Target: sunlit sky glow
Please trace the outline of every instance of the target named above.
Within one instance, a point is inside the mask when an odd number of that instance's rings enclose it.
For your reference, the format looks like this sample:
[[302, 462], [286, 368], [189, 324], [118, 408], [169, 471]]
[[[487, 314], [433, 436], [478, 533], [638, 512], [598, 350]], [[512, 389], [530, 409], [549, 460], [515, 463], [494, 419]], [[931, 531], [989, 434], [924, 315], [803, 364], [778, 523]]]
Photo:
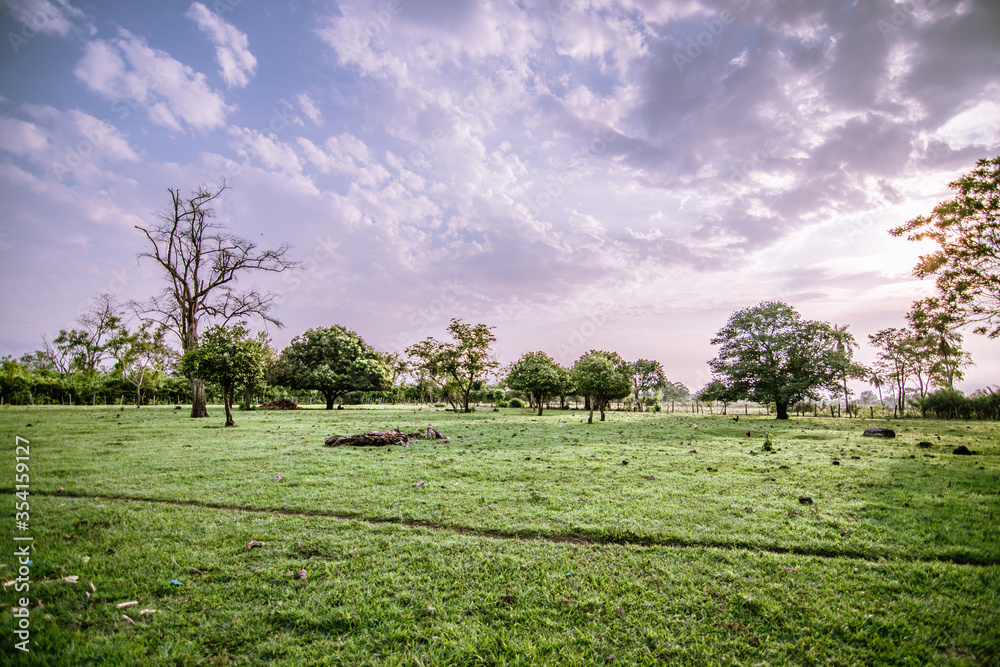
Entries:
[[[709, 380], [710, 339], [734, 311], [770, 299], [785, 300], [807, 317], [851, 326], [865, 363], [873, 359], [866, 334], [903, 323], [909, 305], [934, 287], [910, 275], [923, 246], [890, 236], [886, 231], [948, 198], [947, 183], [1000, 150], [1000, 4], [989, 0], [812, 0], [542, 0], [504, 1], [360, 0], [346, 3], [233, 0], [144, 3], [122, 1], [0, 0], [0, 260], [0, 354], [21, 355], [72, 322], [103, 291], [125, 300], [151, 296], [161, 281], [154, 265], [135, 261], [145, 241], [134, 225], [148, 225], [166, 204], [168, 186], [187, 192], [226, 177], [232, 188], [217, 205], [217, 216], [237, 233], [270, 248], [289, 242], [304, 271], [253, 279], [282, 297], [275, 313], [287, 326], [270, 332], [279, 348], [307, 328], [342, 324], [382, 350], [399, 350], [427, 336], [443, 337], [450, 316], [495, 325], [501, 362], [541, 348], [568, 365], [589, 349], [614, 349], [629, 359], [658, 358], [671, 378], [697, 390]], [[969, 334], [965, 340], [977, 363], [960, 386], [968, 391], [1000, 382], [997, 343]]]

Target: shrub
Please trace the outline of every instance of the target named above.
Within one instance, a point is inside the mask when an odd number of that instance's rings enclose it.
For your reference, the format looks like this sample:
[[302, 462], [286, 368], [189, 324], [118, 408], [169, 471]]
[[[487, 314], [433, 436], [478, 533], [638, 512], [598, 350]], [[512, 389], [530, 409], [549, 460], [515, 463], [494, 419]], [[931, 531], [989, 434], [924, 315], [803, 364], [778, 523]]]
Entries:
[[521, 400], [517, 398], [514, 398], [509, 401], [509, 406], [512, 408], [522, 408], [523, 404]]
[[442, 408], [446, 407], [446, 404], [444, 403], [435, 403], [434, 402], [433, 407], [438, 408]]
[[501, 408], [505, 408], [509, 407], [509, 403], [506, 401], [501, 400], [496, 403], [496, 407]]
[[662, 408], [662, 406], [658, 403], [653, 406], [653, 411], [656, 412], [661, 412]]

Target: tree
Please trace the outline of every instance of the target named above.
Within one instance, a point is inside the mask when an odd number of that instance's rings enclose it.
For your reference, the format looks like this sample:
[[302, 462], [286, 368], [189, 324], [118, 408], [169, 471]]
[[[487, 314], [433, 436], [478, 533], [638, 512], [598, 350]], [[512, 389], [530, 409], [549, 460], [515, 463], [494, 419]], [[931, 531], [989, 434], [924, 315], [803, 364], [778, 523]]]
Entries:
[[848, 385], [848, 379], [863, 379], [870, 376], [870, 370], [853, 362], [853, 351], [859, 347], [847, 325], [840, 326], [832, 325], [831, 330], [836, 341], [836, 350], [838, 371], [845, 401], [845, 410], [851, 415], [850, 392]]
[[601, 415], [600, 421], [605, 421], [605, 408], [610, 401], [628, 396], [632, 390], [633, 366], [616, 353], [612, 352], [591, 350], [577, 361], [572, 371], [573, 381], [579, 394], [590, 398], [590, 413], [587, 423], [592, 424], [594, 410], [599, 408]]
[[901, 328], [888, 328], [869, 335], [869, 341], [876, 349], [879, 356], [875, 364], [872, 382], [878, 387], [881, 395], [881, 385], [886, 381], [890, 381], [894, 384], [896, 401], [895, 408], [899, 414], [905, 411], [906, 382], [911, 373], [913, 336], [908, 330]]
[[77, 320], [81, 329], [60, 330], [53, 342], [59, 358], [68, 360], [63, 372], [76, 372], [88, 377], [96, 375], [101, 368], [102, 363], [110, 357], [113, 338], [118, 335], [123, 324], [122, 309], [111, 294], [103, 294], [98, 297], [94, 306]]
[[[422, 377], [431, 380], [443, 390], [456, 411], [469, 412], [469, 395], [474, 386], [484, 380], [489, 372], [497, 368], [499, 364], [491, 355], [490, 347], [497, 340], [490, 327], [484, 324], [469, 325], [456, 318], [452, 318], [448, 330], [454, 340], [450, 343], [428, 338], [406, 349]], [[461, 401], [460, 407], [452, 395], [456, 393]]]
[[115, 361], [113, 373], [135, 388], [135, 407], [140, 407], [143, 403], [143, 393], [148, 389], [154, 389], [168, 369], [171, 361], [177, 354], [165, 344], [166, 332], [163, 327], [154, 327], [150, 322], [142, 322], [136, 331], [131, 331], [123, 324], [119, 325], [113, 338], [108, 346], [111, 355]]
[[915, 350], [925, 368], [929, 379], [940, 388], [953, 390], [955, 381], [963, 377], [962, 368], [971, 365], [970, 355], [961, 349], [962, 336], [958, 329], [961, 322], [954, 312], [944, 306], [938, 297], [929, 297], [914, 303], [906, 317], [915, 338]]
[[938, 250], [920, 257], [913, 273], [918, 277], [936, 276], [936, 284], [943, 306], [967, 324], [975, 323], [974, 332], [993, 338], [1000, 337], [1000, 156], [994, 158], [978, 160], [976, 169], [948, 185], [957, 194], [952, 199], [938, 204], [928, 216], [919, 216], [890, 231], [894, 236], [906, 235], [908, 240], [930, 239], [937, 243]]
[[259, 385], [265, 385], [266, 393], [266, 382], [269, 374], [277, 362], [276, 351], [270, 346], [271, 338], [266, 332], [259, 332], [251, 341], [252, 351], [261, 369], [259, 376], [256, 375], [244, 384], [243, 409], [248, 410], [252, 409], [253, 392]]
[[718, 357], [709, 362], [715, 378], [730, 390], [731, 396], [775, 404], [778, 419], [788, 419], [788, 405], [806, 399], [819, 400], [819, 390], [838, 391], [843, 361], [837, 350], [837, 337], [831, 325], [823, 322], [803, 320], [797, 311], [782, 301], [767, 302], [736, 312], [710, 342], [721, 346]]
[[632, 390], [638, 410], [642, 412], [642, 395], [665, 387], [668, 382], [663, 368], [659, 361], [640, 359], [633, 363]]
[[352, 391], [384, 391], [392, 388], [391, 371], [380, 354], [365, 343], [357, 333], [343, 327], [335, 325], [327, 328], [311, 329], [294, 338], [282, 352], [278, 362], [278, 373], [282, 383], [298, 389], [321, 391], [325, 398], [327, 411], [333, 409], [334, 402], [345, 393]]
[[710, 382], [701, 390], [697, 394], [697, 400], [705, 403], [709, 403], [713, 404], [720, 401], [723, 405], [723, 414], [726, 414], [727, 407], [729, 403], [737, 399], [730, 388], [726, 387], [722, 381], [715, 379]]
[[555, 396], [559, 395], [564, 386], [565, 378], [562, 367], [544, 352], [538, 351], [525, 354], [509, 368], [506, 381], [507, 386], [516, 391], [523, 391], [532, 395], [537, 404], [538, 410], [538, 416], [542, 416], [543, 408], [546, 401]]
[[[204, 317], [222, 324], [256, 315], [280, 328], [281, 322], [268, 314], [277, 295], [252, 288], [240, 291], [237, 284], [239, 278], [250, 272], [278, 272], [297, 267], [297, 263], [284, 259], [290, 247], [282, 244], [277, 250], [259, 250], [256, 244], [226, 231], [223, 225], [213, 222], [214, 212], [210, 205], [229, 187], [223, 182], [213, 190], [202, 184], [189, 198], [182, 197], [179, 190], [168, 189], [171, 201], [168, 209], [155, 215], [160, 222], [149, 228], [136, 226], [146, 237], [152, 247], [138, 256], [155, 260], [166, 273], [167, 285], [161, 293], [138, 307], [146, 318], [157, 321], [176, 334], [185, 353], [196, 350], [199, 342], [199, 325]], [[192, 417], [207, 417], [203, 378], [192, 377]]]
[[232, 326], [214, 325], [204, 332], [200, 345], [195, 349], [184, 353], [181, 364], [181, 371], [189, 375], [216, 382], [221, 385], [226, 418], [225, 427], [235, 426], [232, 411], [233, 399], [235, 388], [240, 385], [255, 384], [261, 381], [264, 371], [259, 345], [249, 338], [249, 333], [242, 322]]

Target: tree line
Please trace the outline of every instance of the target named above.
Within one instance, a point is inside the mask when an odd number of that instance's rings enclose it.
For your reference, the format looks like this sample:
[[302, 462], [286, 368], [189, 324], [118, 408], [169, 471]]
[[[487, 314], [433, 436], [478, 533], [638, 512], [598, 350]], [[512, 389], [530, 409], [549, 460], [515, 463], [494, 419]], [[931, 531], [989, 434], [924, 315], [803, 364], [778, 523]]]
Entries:
[[[428, 338], [395, 355], [383, 354], [366, 344], [357, 333], [339, 325], [307, 330], [278, 353], [265, 333], [252, 334], [247, 324], [251, 317], [281, 327], [271, 312], [276, 295], [256, 289], [239, 289], [238, 279], [254, 272], [280, 272], [299, 267], [287, 257], [288, 245], [265, 251], [216, 224], [211, 206], [229, 186], [224, 182], [214, 189], [202, 186], [186, 199], [170, 188], [170, 203], [151, 227], [137, 227], [150, 245], [139, 256], [156, 262], [165, 272], [165, 288], [147, 301], [120, 304], [103, 294], [75, 328], [61, 331], [34, 354], [0, 360], [0, 400], [34, 403], [35, 395], [65, 392], [82, 403], [129, 391], [137, 405], [166, 396], [182, 396], [192, 402], [191, 417], [207, 416], [205, 381], [218, 385], [229, 425], [238, 390], [247, 408], [255, 388], [269, 384], [321, 393], [329, 410], [348, 392], [390, 392], [408, 377], [422, 398], [435, 393], [457, 411], [470, 411], [470, 397], [491, 379], [527, 395], [540, 414], [549, 400], [583, 397], [592, 423], [595, 410], [603, 415], [611, 402], [627, 397], [640, 409], [651, 400], [689, 394], [686, 387], [669, 381], [660, 362], [644, 359], [628, 363], [616, 352], [592, 349], [566, 369], [542, 351], [529, 352], [503, 370], [493, 355], [494, 327], [452, 319], [447, 329], [451, 340]], [[710, 362], [713, 380], [695, 395], [699, 400], [728, 403], [744, 399], [774, 406], [777, 419], [787, 419], [790, 408], [828, 395], [843, 395], [845, 411], [853, 413], [849, 380], [868, 381], [882, 401], [888, 395], [897, 416], [914, 404], [925, 416], [998, 418], [999, 397], [991, 388], [967, 398], [953, 388], [972, 360], [962, 348], [961, 327], [973, 326], [975, 334], [1000, 337], [1000, 159], [980, 160], [973, 172], [950, 184], [957, 196], [890, 232], [938, 242], [939, 251], [921, 257], [914, 275], [936, 277], [937, 295], [914, 303], [905, 327], [880, 330], [868, 337], [878, 356], [871, 368], [854, 361], [858, 345], [848, 327], [804, 319], [789, 304], [771, 300], [736, 312], [711, 341], [720, 351]], [[130, 325], [124, 311], [130, 310], [138, 324]], [[173, 334], [180, 350], [167, 343]]]

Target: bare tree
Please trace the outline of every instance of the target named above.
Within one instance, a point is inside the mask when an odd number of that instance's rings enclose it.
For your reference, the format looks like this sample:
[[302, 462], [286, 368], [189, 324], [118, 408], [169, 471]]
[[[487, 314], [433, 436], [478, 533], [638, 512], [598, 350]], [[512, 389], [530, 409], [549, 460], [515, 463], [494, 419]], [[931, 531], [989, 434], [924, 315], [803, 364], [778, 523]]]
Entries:
[[[138, 256], [154, 259], [167, 273], [167, 285], [161, 293], [138, 306], [144, 318], [158, 322], [177, 335], [184, 353], [198, 349], [198, 324], [206, 317], [215, 323], [224, 325], [230, 321], [256, 316], [281, 328], [282, 323], [269, 314], [277, 295], [254, 288], [240, 290], [237, 285], [239, 276], [254, 271], [278, 272], [298, 267], [297, 263], [284, 258], [290, 247], [285, 243], [275, 250], [261, 250], [252, 242], [228, 232], [224, 225], [213, 221], [215, 214], [210, 205], [229, 188], [224, 180], [214, 190], [203, 184], [188, 198], [183, 197], [178, 189], [167, 189], [171, 200], [169, 208], [155, 215], [160, 222], [148, 228], [136, 226], [146, 237], [152, 247]], [[207, 413], [203, 379], [192, 377], [192, 417], [206, 417]]]

